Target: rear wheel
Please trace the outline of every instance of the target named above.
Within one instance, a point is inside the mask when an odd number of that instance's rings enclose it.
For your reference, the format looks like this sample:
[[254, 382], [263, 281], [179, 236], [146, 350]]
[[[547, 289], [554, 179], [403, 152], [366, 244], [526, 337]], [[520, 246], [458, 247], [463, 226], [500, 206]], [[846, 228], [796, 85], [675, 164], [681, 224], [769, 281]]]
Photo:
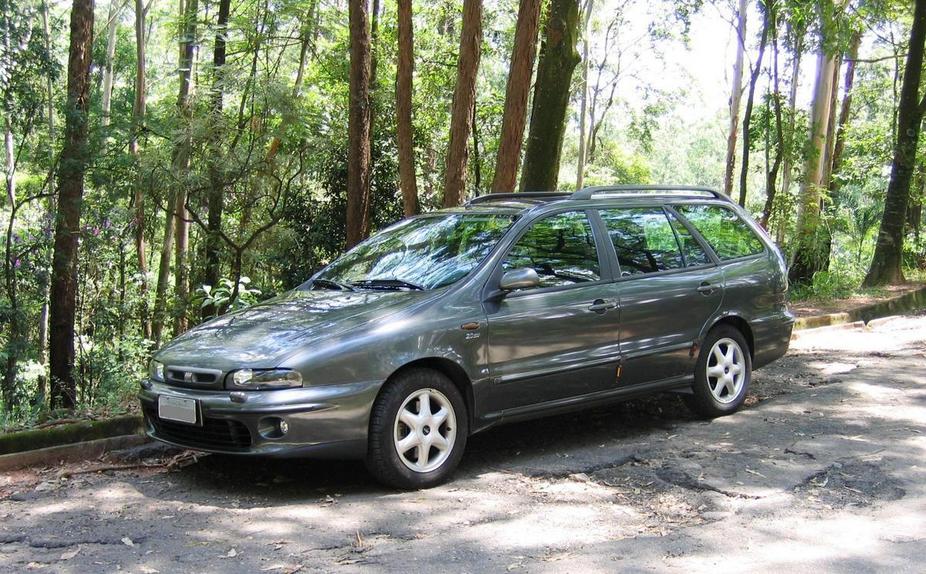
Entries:
[[739, 409], [744, 401], [751, 379], [751, 358], [748, 346], [742, 333], [732, 326], [722, 325], [711, 330], [704, 340], [695, 369], [695, 378], [692, 395], [686, 395], [686, 404], [697, 414], [707, 417], [716, 417], [732, 413]]
[[427, 369], [413, 369], [401, 374], [387, 384], [374, 404], [370, 422], [367, 466], [377, 480], [387, 485], [404, 489], [430, 488], [447, 480], [455, 469], [463, 453], [468, 433], [468, 418], [463, 398], [456, 386], [441, 373]]

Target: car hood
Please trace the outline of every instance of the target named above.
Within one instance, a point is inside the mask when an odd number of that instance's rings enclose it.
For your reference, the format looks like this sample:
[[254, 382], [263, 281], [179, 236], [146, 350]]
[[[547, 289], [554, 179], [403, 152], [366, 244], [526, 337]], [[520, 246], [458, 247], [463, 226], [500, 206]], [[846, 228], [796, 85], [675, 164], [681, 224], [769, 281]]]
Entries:
[[163, 347], [155, 356], [156, 360], [169, 365], [220, 369], [224, 371], [236, 368], [275, 368], [283, 358], [308, 345], [392, 314], [434, 295], [426, 291], [342, 291], [296, 290], [238, 312], [228, 314], [205, 323], [181, 335]]

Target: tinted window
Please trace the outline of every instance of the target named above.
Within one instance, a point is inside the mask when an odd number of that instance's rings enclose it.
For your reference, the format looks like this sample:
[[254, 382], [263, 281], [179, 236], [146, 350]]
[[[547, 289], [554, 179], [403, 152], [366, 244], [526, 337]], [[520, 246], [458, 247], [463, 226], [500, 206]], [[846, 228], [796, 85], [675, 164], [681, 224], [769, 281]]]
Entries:
[[711, 263], [710, 257], [700, 244], [677, 217], [671, 214], [668, 214], [670, 222], [678, 240], [682, 253], [686, 267], [692, 267]]
[[511, 249], [503, 265], [504, 269], [533, 268], [540, 276], [540, 287], [552, 287], [600, 280], [600, 272], [598, 258], [592, 229], [584, 212], [575, 211], [553, 215], [536, 222], [528, 230]]
[[510, 226], [514, 218], [508, 215], [446, 214], [405, 220], [372, 236], [329, 265], [320, 275], [320, 279], [357, 287], [370, 287], [369, 282], [380, 282], [380, 287], [390, 287], [389, 281], [408, 282], [427, 289], [448, 285], [464, 277], [484, 259]]
[[721, 260], [727, 260], [759, 253], [764, 250], [764, 245], [749, 226], [732, 210], [716, 205], [683, 205], [675, 207], [677, 211], [692, 224], [711, 246]]
[[618, 257], [622, 276], [642, 274], [681, 268], [685, 265], [675, 234], [662, 208], [634, 208], [601, 210], [601, 214]]

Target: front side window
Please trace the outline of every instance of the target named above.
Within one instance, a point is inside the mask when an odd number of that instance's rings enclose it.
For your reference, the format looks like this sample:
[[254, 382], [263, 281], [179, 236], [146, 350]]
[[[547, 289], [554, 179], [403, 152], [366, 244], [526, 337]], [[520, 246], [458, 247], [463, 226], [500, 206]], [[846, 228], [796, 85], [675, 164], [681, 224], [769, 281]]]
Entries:
[[586, 214], [581, 211], [573, 211], [549, 216], [535, 222], [510, 250], [502, 265], [505, 270], [520, 268], [533, 268], [540, 277], [540, 287], [555, 287], [600, 280], [600, 270], [598, 256], [592, 229]]
[[664, 211], [660, 208], [625, 208], [623, 209], [605, 209], [600, 212], [617, 255], [622, 276], [630, 276], [682, 268], [686, 266], [686, 262], [679, 247], [679, 241]]
[[311, 284], [312, 288], [371, 289], [432, 289], [449, 285], [463, 278], [485, 258], [514, 221], [515, 216], [499, 214], [445, 214], [405, 220], [376, 234], [330, 264]]
[[760, 253], [764, 250], [764, 245], [749, 226], [733, 210], [717, 205], [679, 205], [674, 208], [693, 225], [709, 244], [721, 260], [728, 260]]

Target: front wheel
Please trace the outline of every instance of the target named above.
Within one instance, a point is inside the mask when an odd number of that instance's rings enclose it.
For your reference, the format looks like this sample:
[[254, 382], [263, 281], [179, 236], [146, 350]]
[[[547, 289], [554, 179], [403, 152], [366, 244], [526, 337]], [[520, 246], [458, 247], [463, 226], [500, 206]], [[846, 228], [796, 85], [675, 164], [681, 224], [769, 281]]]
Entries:
[[745, 399], [751, 379], [751, 358], [745, 338], [739, 330], [731, 326], [722, 325], [711, 330], [704, 340], [695, 369], [695, 381], [692, 388], [694, 394], [685, 396], [686, 404], [696, 413], [705, 417], [717, 417], [732, 413], [739, 409]]
[[441, 373], [427, 369], [414, 369], [401, 374], [386, 385], [374, 404], [370, 422], [367, 466], [375, 478], [383, 484], [402, 489], [432, 488], [448, 479], [461, 459], [468, 434], [468, 417], [462, 395], [455, 385]]

